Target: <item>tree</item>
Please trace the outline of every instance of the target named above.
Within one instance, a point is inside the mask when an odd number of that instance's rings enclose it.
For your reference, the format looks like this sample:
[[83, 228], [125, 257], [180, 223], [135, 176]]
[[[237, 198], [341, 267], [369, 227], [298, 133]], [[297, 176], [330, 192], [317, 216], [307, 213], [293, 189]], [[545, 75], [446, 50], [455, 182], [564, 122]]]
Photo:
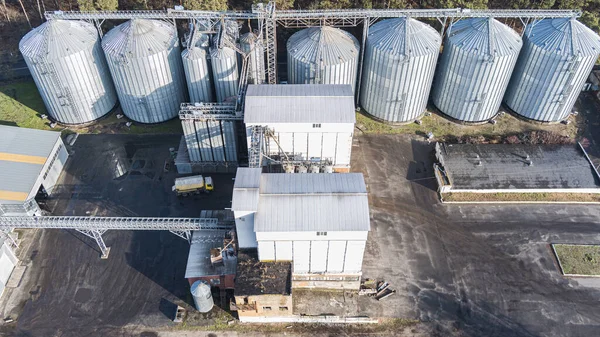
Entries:
[[99, 10], [117, 10], [118, 8], [118, 0], [96, 0], [95, 3], [95, 7]]
[[186, 9], [195, 10], [216, 10], [218, 11], [223, 10], [227, 10], [228, 8], [227, 4], [227, 0], [183, 0], [183, 5]]
[[[275, 0], [275, 8], [278, 9], [282, 10], [289, 9], [293, 9], [295, 4], [295, 0]], [[255, 4], [260, 3], [265, 3], [268, 1], [264, 0], [254, 0], [254, 2]]]
[[91, 11], [95, 10], [94, 3], [93, 5], [93, 0], [77, 0], [78, 6], [80, 11]]

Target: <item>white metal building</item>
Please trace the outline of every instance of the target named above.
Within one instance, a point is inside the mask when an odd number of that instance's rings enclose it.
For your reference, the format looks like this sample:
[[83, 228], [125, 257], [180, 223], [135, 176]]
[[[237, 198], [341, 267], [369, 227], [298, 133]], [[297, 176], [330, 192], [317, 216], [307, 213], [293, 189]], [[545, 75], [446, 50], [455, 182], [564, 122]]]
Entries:
[[302, 174], [262, 173], [259, 168], [238, 168], [234, 189], [232, 206], [236, 220], [237, 235], [241, 249], [257, 247], [260, 261], [292, 261], [294, 275], [303, 274], [321, 274], [360, 275], [364, 251], [370, 225], [367, 191], [363, 177], [361, 173], [335, 174], [312, 173]]
[[[350, 85], [301, 84], [299, 85], [249, 85], [245, 100], [245, 111], [244, 120], [249, 138], [252, 126], [264, 126], [270, 131], [266, 133], [269, 139], [265, 143], [265, 154], [272, 158], [280, 158], [287, 157], [292, 160], [332, 165], [334, 170], [340, 172], [349, 172], [353, 132], [356, 120], [353, 90]], [[248, 138], [248, 144], [252, 143]]]
[[35, 197], [42, 187], [47, 194], [51, 193], [60, 175], [67, 160], [68, 155], [59, 132], [45, 131], [0, 125], [0, 215], [40, 214], [39, 207], [35, 201]]

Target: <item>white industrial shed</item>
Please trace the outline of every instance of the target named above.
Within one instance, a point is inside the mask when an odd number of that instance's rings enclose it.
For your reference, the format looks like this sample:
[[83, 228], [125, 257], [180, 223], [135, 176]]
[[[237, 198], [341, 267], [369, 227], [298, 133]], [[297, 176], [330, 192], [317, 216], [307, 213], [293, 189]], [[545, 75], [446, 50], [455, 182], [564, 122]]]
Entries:
[[271, 135], [265, 145], [265, 153], [272, 158], [281, 158], [287, 156], [297, 162], [308, 162], [326, 165], [332, 165], [335, 171], [344, 172], [349, 172], [353, 131], [356, 120], [353, 90], [350, 85], [301, 84], [297, 85], [249, 85], [245, 100], [245, 108], [244, 121], [247, 127], [248, 143], [250, 145], [251, 127], [256, 126], [263, 126], [270, 130], [267, 135]]
[[369, 208], [366, 188], [363, 176], [359, 173], [337, 174], [309, 173], [303, 174], [261, 173], [259, 168], [238, 168], [234, 189], [233, 205], [240, 248], [258, 248], [259, 261], [292, 261], [294, 275], [321, 274], [360, 275], [365, 246], [370, 226]]
[[34, 199], [42, 187], [47, 194], [51, 193], [62, 171], [68, 155], [59, 132], [46, 131], [0, 125], [0, 215], [39, 214], [40, 210]]

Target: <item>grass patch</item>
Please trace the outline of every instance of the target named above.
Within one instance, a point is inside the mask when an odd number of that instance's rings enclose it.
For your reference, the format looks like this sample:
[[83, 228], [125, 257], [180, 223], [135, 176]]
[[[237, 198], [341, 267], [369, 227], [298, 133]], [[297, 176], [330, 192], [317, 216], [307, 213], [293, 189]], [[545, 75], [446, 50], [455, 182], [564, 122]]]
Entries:
[[558, 244], [554, 244], [553, 247], [556, 253], [558, 259], [562, 268], [563, 275], [577, 275], [600, 276], [600, 245], [578, 245]]
[[559, 124], [536, 124], [521, 120], [507, 113], [496, 118], [497, 124], [492, 124], [488, 123], [480, 125], [464, 125], [455, 123], [436, 113], [432, 113], [428, 116], [424, 116], [421, 120], [422, 124], [411, 123], [403, 125], [392, 125], [376, 120], [371, 117], [364, 111], [356, 112], [357, 123], [357, 127], [366, 134], [413, 134], [424, 136], [429, 132], [433, 133], [435, 137], [441, 140], [449, 137], [476, 136], [481, 136], [489, 138], [496, 136], [502, 136], [522, 133], [531, 131], [542, 130], [548, 131], [575, 139], [578, 133], [579, 117], [568, 117], [573, 121], [569, 125]]
[[444, 201], [467, 202], [490, 201], [519, 202], [572, 202], [600, 202], [600, 194], [588, 193], [443, 193], [442, 197]]
[[50, 128], [49, 121], [41, 119], [41, 114], [48, 114], [42, 99], [33, 80], [26, 80], [0, 86], [0, 124], [6, 125], [45, 130], [61, 131], [64, 134], [75, 133], [88, 134], [104, 133], [113, 134], [182, 134], [182, 128], [178, 117], [163, 123], [149, 125], [134, 123], [130, 128], [125, 125], [126, 119], [117, 119], [116, 114], [120, 113], [120, 109], [97, 121], [85, 127], [58, 126], [54, 129]]

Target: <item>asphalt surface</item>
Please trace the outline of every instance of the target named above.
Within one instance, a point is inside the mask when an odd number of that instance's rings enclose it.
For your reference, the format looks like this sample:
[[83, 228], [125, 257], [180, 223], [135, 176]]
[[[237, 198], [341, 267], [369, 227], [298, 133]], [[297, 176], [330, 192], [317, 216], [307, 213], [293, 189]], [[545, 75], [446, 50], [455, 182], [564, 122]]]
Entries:
[[428, 322], [437, 336], [593, 336], [600, 332], [600, 291], [597, 282], [586, 280], [582, 282], [561, 276], [550, 248], [550, 243], [600, 243], [600, 207], [568, 205], [515, 205], [511, 206], [443, 205], [438, 202], [431, 170], [432, 146], [400, 136], [358, 136], [353, 149], [353, 170], [365, 173], [370, 195], [372, 226], [363, 264], [363, 277], [387, 280], [397, 290], [396, 294], [380, 302], [364, 297], [359, 297], [359, 312], [378, 317], [406, 317]]

